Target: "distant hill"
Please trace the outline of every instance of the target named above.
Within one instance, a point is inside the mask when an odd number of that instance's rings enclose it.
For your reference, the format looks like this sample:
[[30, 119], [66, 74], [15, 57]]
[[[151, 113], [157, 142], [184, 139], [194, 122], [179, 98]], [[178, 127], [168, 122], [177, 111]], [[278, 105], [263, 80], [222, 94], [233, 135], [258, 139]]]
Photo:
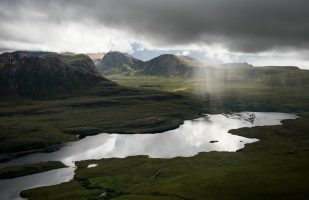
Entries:
[[200, 62], [190, 57], [186, 56], [178, 56], [171, 54], [164, 54], [145, 62], [145, 67], [143, 71], [143, 74], [148, 75], [156, 75], [171, 76], [169, 75], [178, 76], [184, 76], [191, 75], [193, 70], [194, 70], [194, 67], [200, 67], [205, 66]]
[[214, 66], [216, 67], [227, 68], [249, 68], [254, 66], [252, 65], [251, 65], [246, 62], [242, 63], [227, 63], [219, 65]]
[[135, 58], [129, 54], [118, 52], [108, 52], [103, 58], [100, 65], [98, 67], [100, 71], [104, 74], [122, 73], [133, 75], [135, 74], [163, 76], [179, 75], [184, 76], [188, 75], [192, 73], [192, 67], [200, 67], [206, 65], [193, 58], [186, 56], [178, 56], [171, 54], [164, 54], [145, 62]]
[[309, 85], [309, 70], [302, 70], [296, 67], [270, 66], [261, 67], [245, 66], [241, 66], [239, 67], [219, 67], [203, 69], [199, 69], [195, 74], [195, 78], [202, 79], [206, 80], [208, 83], [213, 81], [214, 82], [226, 84], [230, 83], [249, 84], [253, 83], [257, 83], [270, 86], [296, 86]]
[[88, 56], [80, 54], [78, 55], [73, 54], [73, 55], [60, 54], [47, 52], [14, 52], [12, 53], [4, 53], [0, 55], [0, 94], [3, 96], [11, 96], [9, 95], [25, 97], [41, 97], [62, 94], [69, 94], [75, 91], [80, 91], [85, 90], [102, 82], [113, 83], [100, 75], [93, 62]]
[[144, 62], [131, 56], [131, 55], [115, 51], [111, 51], [113, 52], [108, 52], [103, 58], [101, 61], [100, 65], [98, 65], [98, 69], [104, 74], [116, 73], [120, 73], [133, 74], [143, 70], [144, 66]]
[[208, 65], [188, 56], [179, 56], [171, 54], [163, 54], [148, 61], [144, 62], [135, 58], [130, 55], [118, 52], [108, 52], [103, 58], [99, 69], [102, 73], [107, 75], [112, 74], [139, 75], [154, 76], [181, 76], [187, 78], [201, 79], [205, 80], [207, 84], [212, 83], [218, 84], [239, 83], [241, 84], [256, 83], [273, 86], [288, 86], [309, 84], [309, 70], [302, 70], [293, 66], [280, 67], [276, 66], [255, 67], [247, 63], [230, 63], [218, 65]]

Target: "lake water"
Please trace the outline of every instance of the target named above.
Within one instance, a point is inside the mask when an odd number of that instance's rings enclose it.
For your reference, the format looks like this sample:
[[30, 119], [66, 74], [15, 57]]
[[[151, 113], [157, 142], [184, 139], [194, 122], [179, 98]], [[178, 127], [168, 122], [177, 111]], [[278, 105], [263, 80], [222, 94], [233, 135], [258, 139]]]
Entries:
[[[75, 167], [74, 162], [83, 160], [107, 158], [115, 157], [120, 158], [137, 155], [146, 155], [152, 158], [171, 158], [180, 156], [185, 157], [194, 156], [200, 152], [219, 151], [234, 152], [245, 147], [245, 144], [256, 142], [259, 139], [251, 138], [247, 138], [230, 134], [228, 130], [247, 127], [277, 125], [281, 124], [281, 121], [285, 119], [295, 119], [298, 115], [286, 113], [241, 112], [243, 113], [209, 115], [197, 119], [184, 121], [183, 125], [176, 129], [157, 134], [108, 134], [104, 133], [87, 137], [79, 141], [66, 143], [60, 150], [52, 153], [39, 153], [26, 156], [5, 163], [1, 163], [0, 167], [34, 163], [42, 161], [60, 161], [70, 167], [17, 178], [4, 180], [0, 180], [0, 199], [19, 199], [19, 192], [26, 189], [57, 184], [73, 179]], [[97, 166], [94, 164], [89, 167]]]
[[19, 195], [20, 191], [31, 188], [34, 188], [43, 186], [54, 185], [69, 181], [73, 178], [74, 174], [74, 168], [70, 167], [69, 168], [65, 168], [52, 170], [45, 172], [26, 176], [9, 179], [0, 180], [0, 199], [3, 200], [17, 200], [22, 199]]

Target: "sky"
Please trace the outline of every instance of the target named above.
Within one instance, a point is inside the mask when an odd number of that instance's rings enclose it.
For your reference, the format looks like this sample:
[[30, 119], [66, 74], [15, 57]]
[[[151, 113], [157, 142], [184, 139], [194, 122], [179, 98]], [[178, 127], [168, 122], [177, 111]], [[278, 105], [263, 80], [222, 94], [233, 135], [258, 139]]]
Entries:
[[192, 56], [207, 63], [218, 63], [247, 62], [256, 66], [271, 65], [291, 65], [309, 69], [309, 0], [303, 0], [168, 0], [34, 0], [0, 0], [0, 52], [22, 50], [88, 53], [119, 51], [129, 53], [143, 60], [147, 60], [164, 53]]

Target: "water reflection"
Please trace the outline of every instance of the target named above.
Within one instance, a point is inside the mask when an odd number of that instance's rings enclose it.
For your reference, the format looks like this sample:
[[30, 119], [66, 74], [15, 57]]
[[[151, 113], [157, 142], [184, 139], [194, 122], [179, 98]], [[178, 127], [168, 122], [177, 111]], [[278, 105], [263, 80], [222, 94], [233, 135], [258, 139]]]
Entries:
[[200, 152], [217, 151], [225, 151], [232, 152], [242, 148], [248, 143], [256, 142], [258, 139], [251, 139], [234, 135], [228, 133], [229, 130], [244, 127], [248, 127], [268, 125], [278, 125], [282, 119], [295, 119], [297, 116], [293, 114], [281, 113], [262, 113], [242, 112], [244, 113], [209, 115], [198, 119], [185, 121], [179, 128], [158, 134], [108, 134], [104, 133], [94, 136], [87, 137], [79, 141], [67, 143], [63, 148], [56, 152], [50, 153], [42, 153], [26, 156], [0, 165], [1, 166], [6, 166], [30, 163], [35, 163], [41, 161], [45, 161], [58, 160], [69, 166], [74, 166], [75, 161], [106, 158], [116, 157], [120, 158], [137, 155], [147, 155], [153, 158], [170, 158], [180, 156], [186, 157], [195, 155]]
[[[4, 163], [0, 164], [0, 167], [24, 164], [35, 163], [42, 161], [61, 161], [66, 165], [72, 167], [54, 170], [42, 173], [6, 180], [0, 180], [0, 199], [11, 199], [18, 198], [19, 191], [29, 188], [52, 185], [70, 180], [74, 174], [74, 170], [73, 166], [75, 161], [116, 157], [121, 158], [136, 155], [147, 155], [153, 158], [170, 158], [179, 156], [186, 157], [195, 155], [200, 152], [219, 151], [225, 151], [232, 152], [242, 148], [247, 144], [258, 141], [257, 139], [251, 139], [230, 134], [228, 130], [248, 127], [281, 124], [280, 121], [286, 119], [294, 119], [298, 117], [294, 114], [280, 113], [262, 113], [242, 112], [244, 113], [209, 115], [198, 119], [185, 121], [179, 128], [158, 134], [108, 134], [104, 133], [94, 136], [87, 137], [79, 141], [67, 143], [59, 151], [51, 153], [41, 153], [30, 155]], [[88, 167], [96, 167], [92, 165]]]
[[0, 181], [0, 199], [3, 200], [18, 200], [22, 199], [19, 195], [20, 191], [26, 190], [27, 189], [50, 185], [54, 185], [58, 184], [72, 180], [72, 179], [74, 175], [74, 168], [70, 167], [69, 168], [57, 169], [41, 173], [26, 176], [10, 179], [5, 179]]

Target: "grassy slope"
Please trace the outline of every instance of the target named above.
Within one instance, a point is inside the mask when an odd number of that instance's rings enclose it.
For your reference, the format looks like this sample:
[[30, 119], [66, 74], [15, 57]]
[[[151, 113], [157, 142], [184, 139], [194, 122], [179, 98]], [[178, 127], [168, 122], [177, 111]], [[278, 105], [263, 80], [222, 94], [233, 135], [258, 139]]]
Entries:
[[0, 102], [0, 153], [16, 153], [0, 157], [3, 161], [8, 157], [18, 156], [39, 151], [52, 151], [57, 149], [57, 144], [78, 139], [77, 135], [81, 137], [102, 132], [117, 133], [151, 133], [159, 132], [176, 127], [182, 123], [184, 119], [190, 119], [198, 117], [202, 113], [219, 113], [233, 111], [269, 111], [292, 112], [302, 112], [309, 111], [309, 86], [279, 87], [272, 87], [254, 83], [249, 84], [232, 83], [223, 85], [217, 84], [206, 84], [208, 88], [202, 88], [205, 84], [201, 82], [174, 77], [151, 77], [137, 76], [133, 77], [111, 76], [110, 78], [121, 85], [133, 88], [139, 88], [139, 90], [119, 88], [103, 89], [99, 87], [95, 90], [81, 96], [72, 98], [35, 101], [20, 100], [22, 102], [12, 102], [4, 101]]
[[[201, 87], [204, 83], [173, 77], [125, 77], [108, 76], [121, 85], [136, 88], [161, 90], [134, 91], [126, 91], [98, 92], [80, 97], [57, 100], [33, 101], [24, 101], [20, 103], [0, 103], [1, 115], [0, 126], [2, 131], [0, 144], [1, 152], [31, 151], [46, 147], [66, 141], [77, 139], [75, 134], [84, 135], [95, 134], [99, 132], [135, 133], [158, 132], [178, 126], [185, 119], [192, 119], [203, 113], [215, 113], [246, 110], [257, 111], [304, 112], [309, 111], [309, 101], [308, 86], [279, 86], [273, 87], [256, 83], [230, 83], [225, 85], [215, 84], [208, 84], [207, 88]], [[262, 139], [262, 142], [251, 145], [244, 152], [232, 153], [213, 153], [201, 154], [192, 158], [158, 159], [150, 159], [143, 157], [135, 157], [124, 159], [110, 159], [98, 161], [99, 167], [88, 169], [83, 168], [90, 162], [81, 162], [76, 179], [72, 182], [46, 188], [37, 189], [24, 193], [36, 199], [40, 199], [41, 192], [46, 192], [51, 199], [96, 199], [103, 191], [107, 191], [107, 198], [114, 197], [118, 199], [203, 199], [207, 198], [214, 199], [279, 198], [284, 197], [292, 199], [298, 195], [302, 198], [309, 193], [306, 188], [308, 184], [307, 173], [303, 167], [308, 165], [308, 136], [304, 133], [308, 132], [308, 115], [305, 119], [297, 120], [296, 126], [245, 129], [236, 132], [239, 134], [250, 134]], [[148, 178], [160, 170], [159, 176], [153, 180]], [[278, 166], [286, 166], [278, 171]], [[302, 129], [295, 131], [295, 127]]]
[[65, 165], [59, 161], [50, 161], [46, 162], [43, 162], [32, 164], [21, 165], [9, 167], [1, 168], [0, 171], [0, 179], [4, 179], [11, 178], [28, 175], [36, 173], [38, 173], [54, 169], [62, 168], [66, 166]]
[[[258, 138], [262, 141], [248, 145], [241, 151], [234, 153], [215, 152], [203, 153], [193, 157], [187, 158], [159, 159], [152, 159], [141, 156], [131, 157], [124, 159], [107, 159], [78, 162], [78, 169], [74, 180], [60, 185], [34, 189], [22, 192], [22, 196], [35, 200], [46, 199], [60, 200], [65, 199], [115, 199], [120, 200], [135, 199], [149, 199], [153, 200], [160, 199], [213, 199], [217, 200], [225, 199], [306, 199], [309, 194], [309, 173], [307, 167], [309, 163], [309, 114], [304, 114], [302, 119], [284, 121], [284, 126], [258, 127], [233, 130], [233, 134]], [[86, 168], [91, 162], [99, 165], [93, 168]], [[99, 197], [105, 192], [105, 197]]]
[[207, 108], [208, 111], [213, 112], [242, 111], [246, 110], [255, 111], [269, 111], [292, 112], [300, 112], [309, 111], [309, 93], [307, 92], [309, 89], [309, 85], [300, 85], [280, 86], [276, 85], [272, 86], [255, 82], [235, 82], [225, 83], [220, 81], [218, 82], [209, 82], [202, 80], [185, 79], [180, 77], [167, 77], [145, 76], [131, 76], [111, 75], [106, 77], [116, 82], [121, 85], [127, 86], [135, 88], [140, 88], [158, 90], [171, 93], [194, 95], [202, 102], [203, 106]]
[[33, 101], [24, 101], [15, 103], [1, 102], [0, 107], [0, 153], [19, 152], [19, 155], [44, 150], [48, 151], [55, 150], [57, 147], [51, 145], [78, 139], [76, 135], [84, 136], [102, 132], [133, 133], [159, 132], [176, 127], [182, 123], [184, 119], [189, 119], [197, 117], [201, 111], [199, 104], [200, 103], [186, 96], [149, 91], [145, 92], [138, 92], [133, 90], [129, 93], [127, 90], [119, 91], [113, 90], [112, 94], [102, 95], [91, 95], [65, 99], [55, 100]]

